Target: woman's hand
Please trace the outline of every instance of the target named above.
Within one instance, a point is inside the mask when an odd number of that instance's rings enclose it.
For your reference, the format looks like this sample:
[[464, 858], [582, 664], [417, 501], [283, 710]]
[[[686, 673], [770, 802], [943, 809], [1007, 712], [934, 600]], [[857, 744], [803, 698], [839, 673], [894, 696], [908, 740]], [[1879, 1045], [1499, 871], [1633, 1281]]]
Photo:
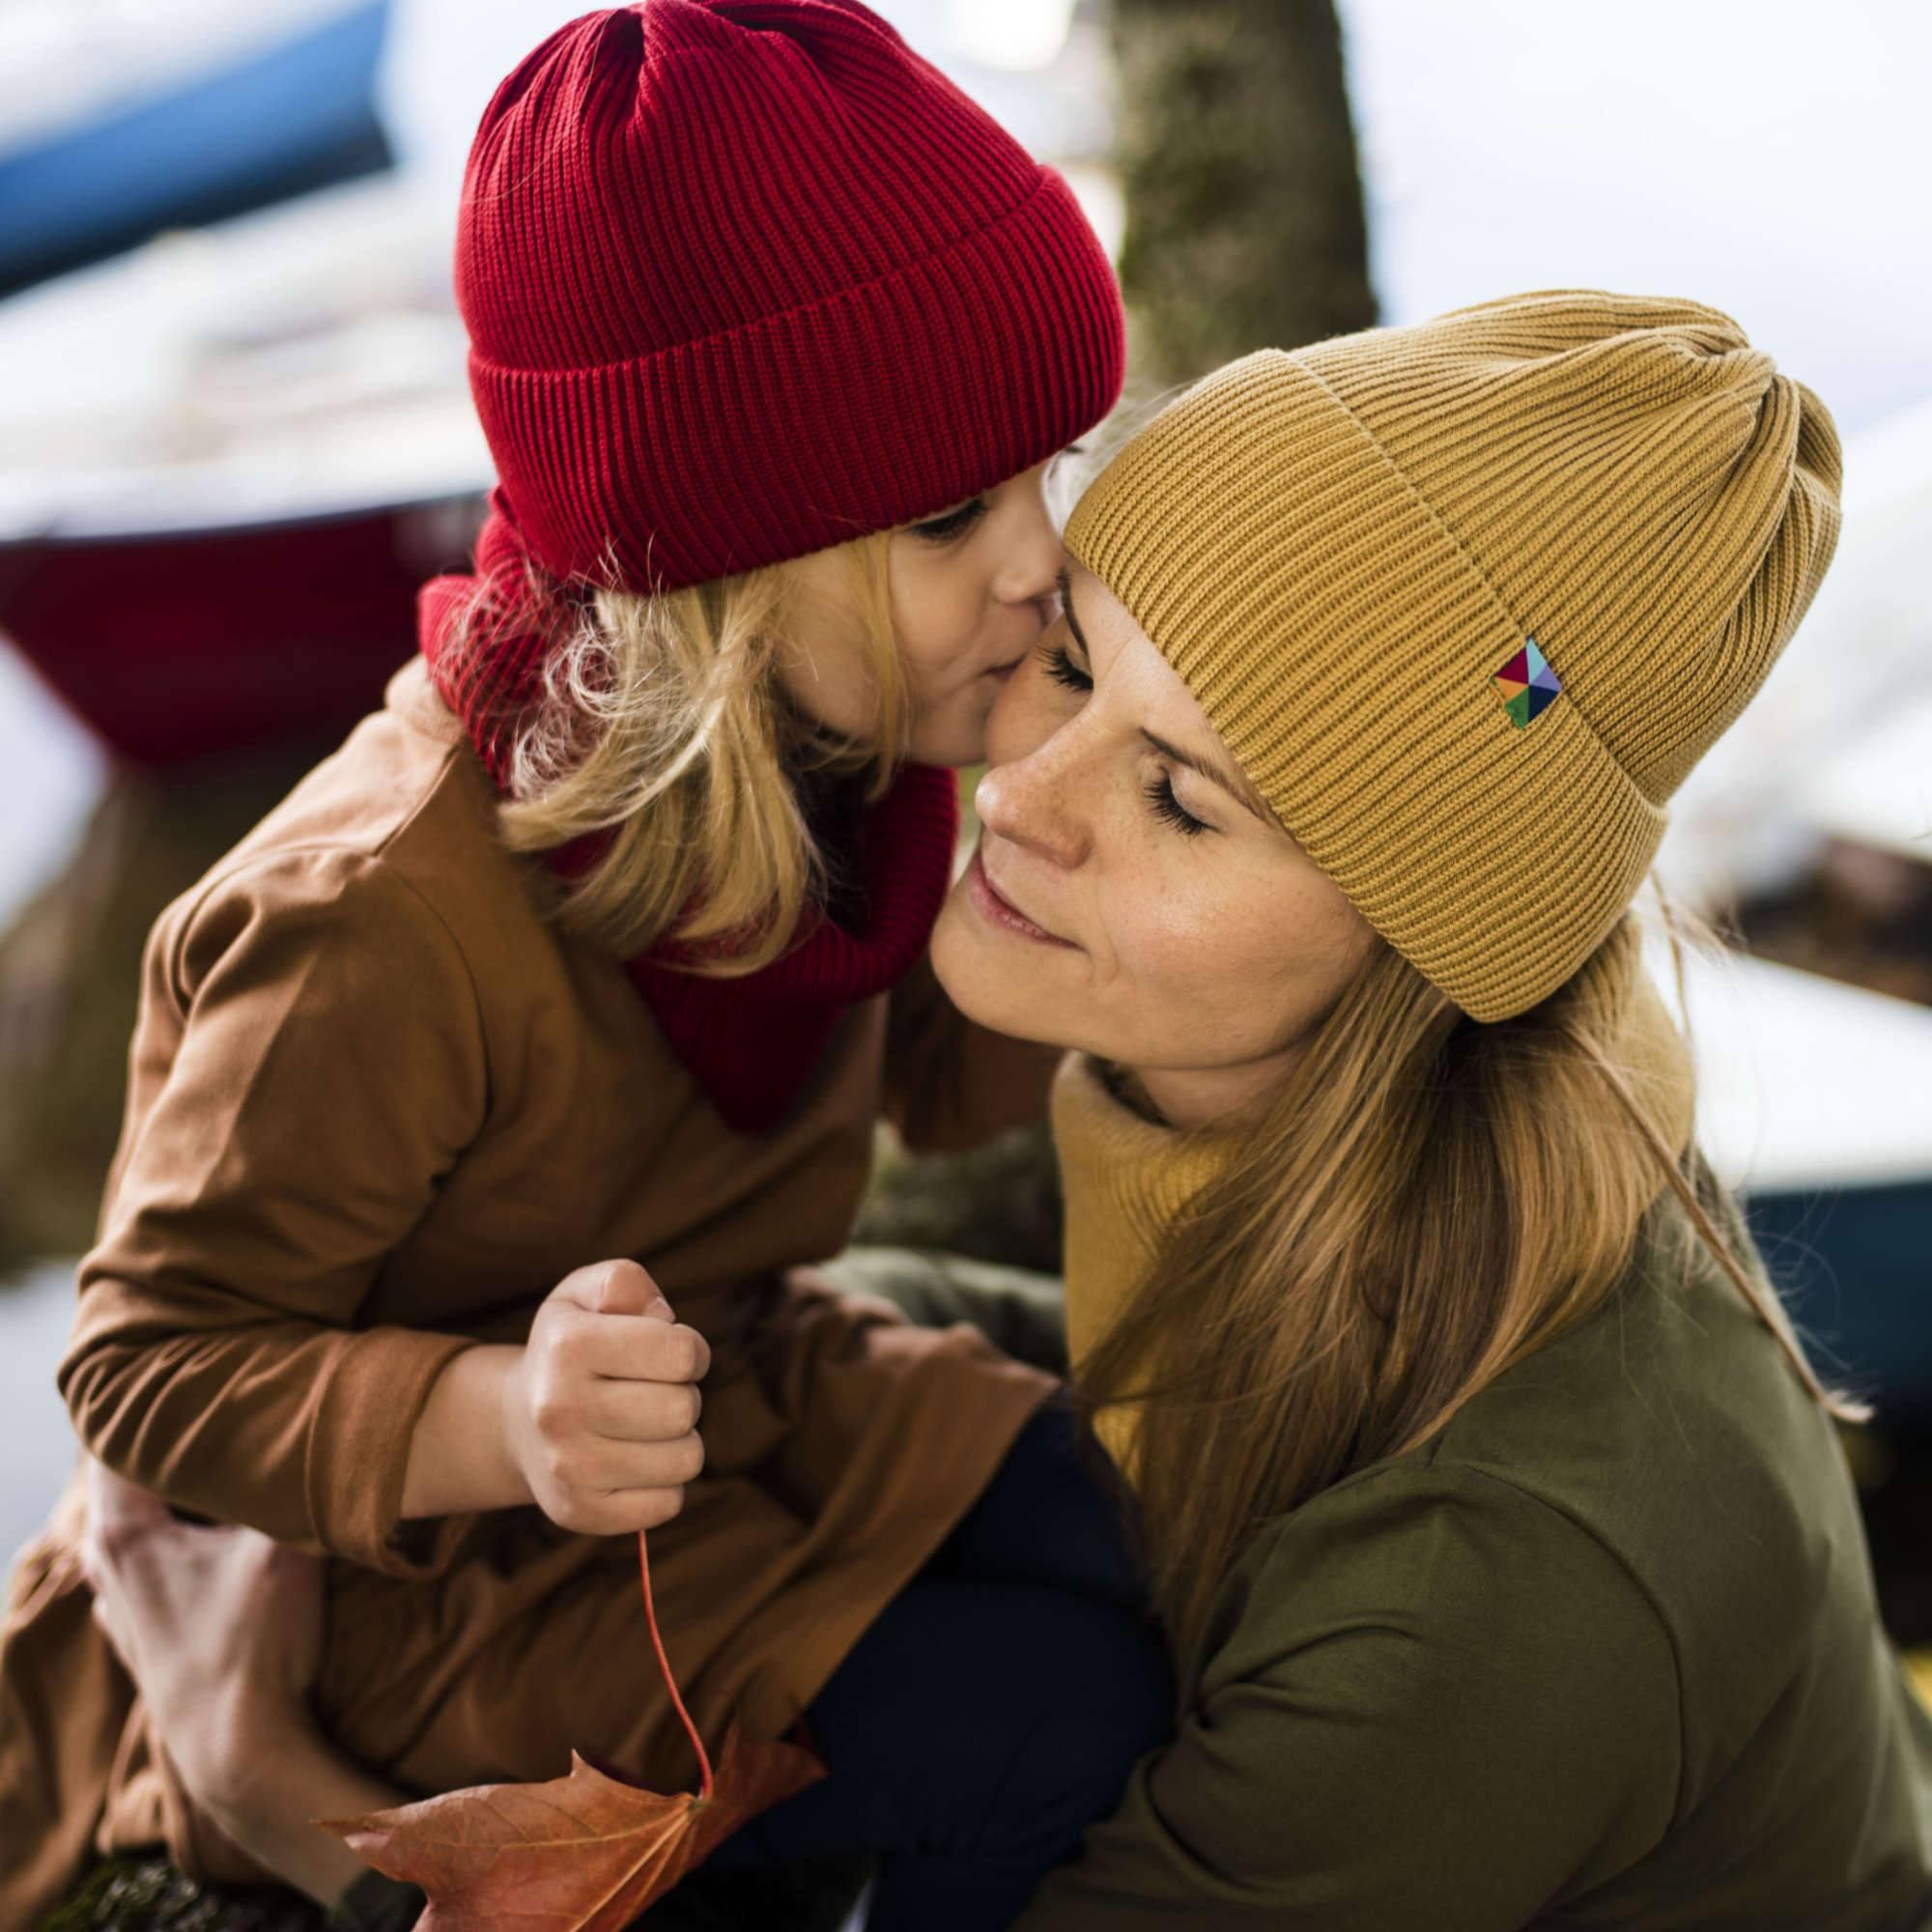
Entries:
[[142, 1691], [174, 1761], [193, 1793], [215, 1810], [234, 1798], [247, 1779], [246, 1748], [266, 1725], [308, 1724], [307, 1694], [321, 1664], [324, 1620], [321, 1561], [245, 1527], [190, 1525], [174, 1517], [160, 1499], [90, 1460], [88, 1526], [81, 1556], [95, 1595], [94, 1613]]
[[696, 1430], [702, 1403], [696, 1384], [711, 1367], [708, 1344], [695, 1329], [680, 1324], [645, 1268], [621, 1259], [580, 1267], [554, 1289], [536, 1313], [526, 1344], [505, 1378], [502, 1395], [502, 1439], [534, 1501], [562, 1528], [595, 1535], [619, 1535], [658, 1526], [679, 1513], [684, 1488], [703, 1467], [704, 1450]]
[[185, 1524], [152, 1494], [90, 1461], [88, 1528], [80, 1556], [95, 1594], [94, 1613], [138, 1686], [185, 1786], [223, 1834], [259, 1865], [331, 1907], [365, 1868], [344, 1843], [310, 1821], [381, 1810], [399, 1802], [402, 1794], [344, 1757], [324, 1740], [312, 1718], [307, 1695], [321, 1663], [325, 1626], [322, 1562], [247, 1528]]

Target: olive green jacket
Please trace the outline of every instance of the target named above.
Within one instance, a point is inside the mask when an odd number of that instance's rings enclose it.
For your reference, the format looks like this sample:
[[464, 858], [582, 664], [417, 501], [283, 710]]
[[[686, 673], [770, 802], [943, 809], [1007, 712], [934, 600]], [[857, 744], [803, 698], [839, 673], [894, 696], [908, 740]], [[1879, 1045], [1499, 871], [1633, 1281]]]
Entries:
[[1856, 1496], [1833, 1424], [1805, 1392], [1767, 1329], [1699, 1247], [1688, 1267], [1668, 1251], [1685, 1225], [1673, 1203], [1660, 1210], [1619, 1291], [1596, 1316], [1499, 1378], [1425, 1447], [1366, 1468], [1259, 1531], [1219, 1601], [1206, 1642], [1189, 1661], [1178, 1737], [1137, 1768], [1118, 1810], [1040, 1890], [1017, 1932], [1503, 1932], [1503, 1928], [1614, 1927], [1658, 1932], [1895, 1932], [1932, 1922], [1932, 1731], [1881, 1631]]

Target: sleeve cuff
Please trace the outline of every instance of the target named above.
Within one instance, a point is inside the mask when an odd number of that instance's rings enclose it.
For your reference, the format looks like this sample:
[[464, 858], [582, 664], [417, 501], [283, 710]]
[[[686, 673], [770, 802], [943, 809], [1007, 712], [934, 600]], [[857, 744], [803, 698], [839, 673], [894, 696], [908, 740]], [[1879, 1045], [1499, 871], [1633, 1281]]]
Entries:
[[400, 1514], [412, 1438], [435, 1381], [455, 1356], [477, 1345], [471, 1338], [386, 1325], [346, 1336], [331, 1364], [306, 1448], [305, 1483], [309, 1514], [321, 1544], [331, 1553], [385, 1575], [411, 1580], [440, 1575], [476, 1520], [474, 1515], [405, 1520]]

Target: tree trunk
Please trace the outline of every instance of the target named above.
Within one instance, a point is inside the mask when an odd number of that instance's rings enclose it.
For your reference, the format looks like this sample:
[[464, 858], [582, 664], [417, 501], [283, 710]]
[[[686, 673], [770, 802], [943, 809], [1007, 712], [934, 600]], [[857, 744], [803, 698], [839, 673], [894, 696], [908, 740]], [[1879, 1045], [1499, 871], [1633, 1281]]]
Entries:
[[1136, 384], [1157, 389], [1187, 382], [1259, 347], [1291, 348], [1374, 324], [1362, 190], [1345, 78], [1340, 26], [1331, 0], [1113, 0], [1113, 39], [1119, 84], [1117, 148], [1126, 216], [1120, 273], [1129, 309]]

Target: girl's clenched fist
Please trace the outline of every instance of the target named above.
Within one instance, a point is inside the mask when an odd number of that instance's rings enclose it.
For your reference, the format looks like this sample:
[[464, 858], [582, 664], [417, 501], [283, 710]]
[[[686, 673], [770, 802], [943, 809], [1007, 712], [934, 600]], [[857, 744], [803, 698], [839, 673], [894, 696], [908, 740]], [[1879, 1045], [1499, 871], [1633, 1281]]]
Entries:
[[617, 1535], [655, 1527], [679, 1513], [684, 1488], [703, 1467], [704, 1453], [697, 1427], [702, 1403], [697, 1385], [710, 1367], [710, 1349], [698, 1331], [679, 1323], [647, 1270], [631, 1260], [587, 1264], [565, 1277], [547, 1296], [503, 1384], [502, 1420], [505, 1446], [537, 1505], [559, 1526], [587, 1534]]

